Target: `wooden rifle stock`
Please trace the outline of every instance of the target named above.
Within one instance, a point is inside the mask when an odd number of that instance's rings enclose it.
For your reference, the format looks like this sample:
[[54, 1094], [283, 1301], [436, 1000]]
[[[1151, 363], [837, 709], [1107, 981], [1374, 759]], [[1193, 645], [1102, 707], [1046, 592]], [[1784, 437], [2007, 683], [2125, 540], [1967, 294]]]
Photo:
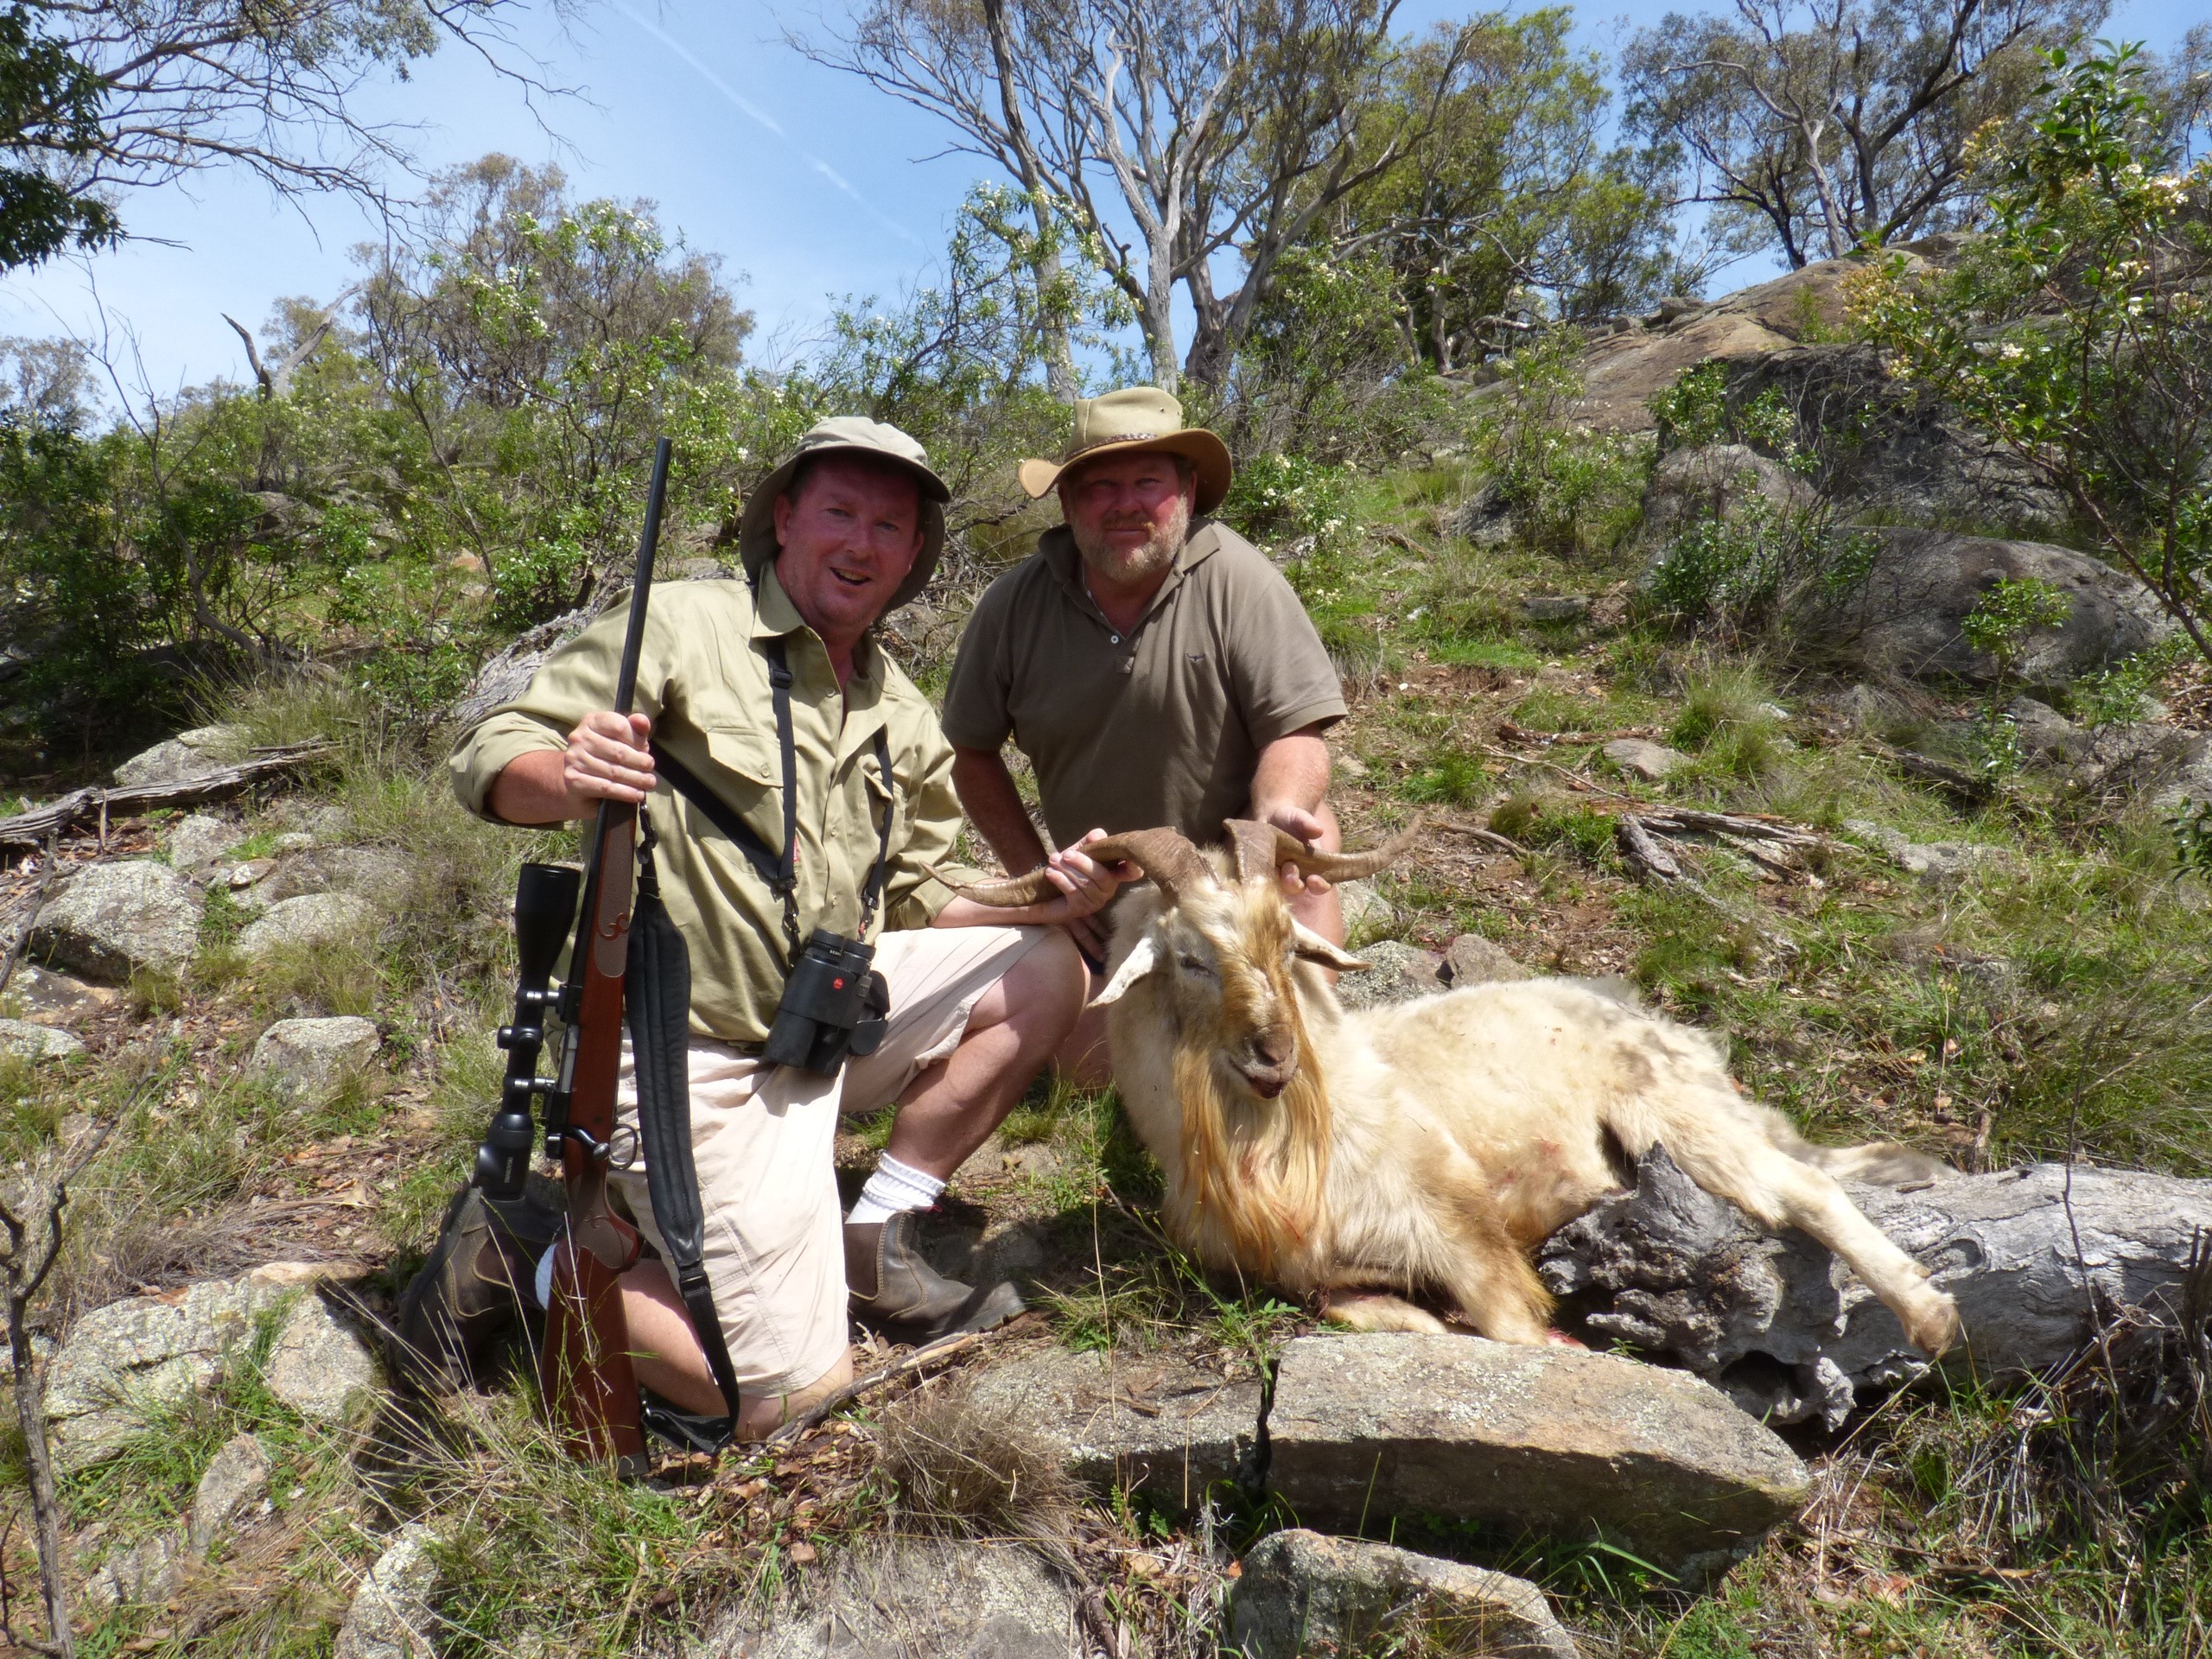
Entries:
[[[588, 857], [580, 916], [561, 1004], [568, 1026], [557, 1090], [547, 1112], [548, 1151], [562, 1163], [567, 1197], [567, 1223], [556, 1243], [539, 1372], [551, 1415], [571, 1455], [642, 1474], [647, 1459], [620, 1279], [640, 1254], [639, 1236], [608, 1205], [607, 1188], [624, 1025], [624, 985], [635, 875], [638, 805], [602, 800]], [[627, 715], [634, 696], [671, 452], [664, 437], [656, 446], [613, 708]]]

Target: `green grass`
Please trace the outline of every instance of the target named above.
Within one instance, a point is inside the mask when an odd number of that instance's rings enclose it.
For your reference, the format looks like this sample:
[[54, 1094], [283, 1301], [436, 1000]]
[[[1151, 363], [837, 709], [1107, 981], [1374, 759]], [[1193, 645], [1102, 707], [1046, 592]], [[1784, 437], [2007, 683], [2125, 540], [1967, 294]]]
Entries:
[[2196, 906], [2157, 861], [2157, 842], [2144, 836], [2131, 857], [2037, 848], [2012, 873], [1981, 874], [1955, 890], [1921, 889], [1908, 883], [1886, 904], [1831, 893], [1791, 922], [1796, 953], [1784, 959], [1692, 895], [1632, 890], [1617, 906], [1646, 938], [1636, 976], [1681, 1014], [1733, 1033], [1738, 1071], [1755, 1092], [1833, 1135], [1896, 1135], [1953, 1154], [1974, 1141], [1987, 1113], [1987, 1156], [1993, 1164], [2092, 1147], [2100, 1159], [2200, 1174], [2212, 1168], [2212, 1128], [2201, 1107], [2212, 1086], [2212, 1023], [2203, 1016], [2202, 988], [2212, 976], [2212, 947]]
[[1462, 751], [1446, 749], [1430, 762], [1406, 774], [1399, 782], [1399, 791], [1408, 802], [1463, 807], [1478, 802], [1491, 791], [1491, 775], [1481, 761]]
[[1533, 672], [1543, 665], [1545, 657], [1516, 639], [1448, 638], [1430, 640], [1423, 647], [1430, 661], [1452, 665], [1493, 669], [1510, 672]]

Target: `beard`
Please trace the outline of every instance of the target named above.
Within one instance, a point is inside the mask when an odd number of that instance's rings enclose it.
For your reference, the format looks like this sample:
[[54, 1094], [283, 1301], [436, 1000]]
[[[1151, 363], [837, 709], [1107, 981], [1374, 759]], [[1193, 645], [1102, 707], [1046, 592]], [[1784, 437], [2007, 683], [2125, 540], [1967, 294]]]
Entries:
[[[1103, 538], [1071, 525], [1077, 548], [1087, 567], [1099, 579], [1113, 586], [1133, 587], [1166, 571], [1187, 540], [1190, 516], [1189, 504], [1178, 495], [1165, 523], [1153, 524], [1147, 541], [1133, 549], [1117, 548]], [[1129, 527], [1108, 524], [1100, 529]]]

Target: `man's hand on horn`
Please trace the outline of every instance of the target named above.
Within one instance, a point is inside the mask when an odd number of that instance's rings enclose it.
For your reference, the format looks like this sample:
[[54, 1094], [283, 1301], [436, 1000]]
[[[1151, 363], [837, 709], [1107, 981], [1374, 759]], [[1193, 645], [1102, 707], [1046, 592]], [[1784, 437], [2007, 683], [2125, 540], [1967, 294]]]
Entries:
[[[1288, 801], [1255, 801], [1251, 809], [1252, 818], [1274, 824], [1311, 849], [1317, 846], [1328, 827], [1316, 813]], [[1305, 876], [1294, 864], [1285, 862], [1278, 869], [1286, 899], [1295, 899], [1302, 894], [1322, 895], [1329, 892], [1331, 884], [1319, 875]]]
[[1045, 868], [1046, 879], [1060, 893], [1067, 910], [1059, 919], [1084, 953], [1095, 962], [1103, 962], [1106, 955], [1106, 931], [1095, 918], [1122, 883], [1141, 879], [1141, 873], [1128, 864], [1107, 864], [1090, 859], [1081, 849], [1106, 836], [1103, 829], [1093, 829], [1067, 848], [1049, 855]]

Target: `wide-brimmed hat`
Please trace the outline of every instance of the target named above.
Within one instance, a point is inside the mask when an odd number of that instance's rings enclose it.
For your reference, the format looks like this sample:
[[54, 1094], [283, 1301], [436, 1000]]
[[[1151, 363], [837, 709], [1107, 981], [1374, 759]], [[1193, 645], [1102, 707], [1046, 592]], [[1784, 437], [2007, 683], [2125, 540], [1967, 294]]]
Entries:
[[944, 537], [944, 506], [951, 498], [948, 486], [929, 466], [925, 446], [896, 427], [855, 416], [823, 419], [803, 435], [792, 453], [752, 492], [742, 510], [737, 542], [747, 575], [757, 579], [760, 569], [774, 561], [779, 550], [772, 509], [802, 461], [839, 452], [859, 453], [897, 462], [913, 474], [919, 487], [923, 545], [909, 572], [886, 607], [887, 612], [906, 603], [920, 594], [938, 561]]
[[1217, 435], [1202, 428], [1185, 428], [1180, 402], [1162, 390], [1147, 385], [1124, 389], [1076, 403], [1072, 441], [1058, 461], [1031, 459], [1020, 462], [1018, 478], [1033, 499], [1050, 493], [1067, 467], [1100, 455], [1128, 451], [1166, 451], [1191, 461], [1196, 472], [1195, 512], [1208, 513], [1227, 495], [1233, 467], [1228, 448]]

